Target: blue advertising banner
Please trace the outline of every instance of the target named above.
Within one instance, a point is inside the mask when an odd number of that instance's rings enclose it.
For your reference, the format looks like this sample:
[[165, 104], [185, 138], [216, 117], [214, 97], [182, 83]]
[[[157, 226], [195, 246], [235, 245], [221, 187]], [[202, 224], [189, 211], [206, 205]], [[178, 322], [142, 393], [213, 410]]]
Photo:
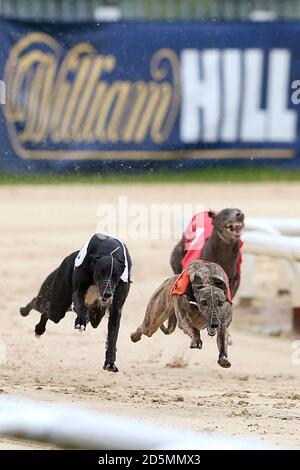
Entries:
[[0, 20], [0, 97], [3, 101], [5, 91], [6, 103], [0, 106], [0, 171], [12, 172], [33, 171], [93, 171], [128, 166], [141, 168], [154, 166], [193, 167], [217, 161], [232, 163], [254, 161], [300, 168], [300, 131], [299, 127], [300, 95], [300, 22], [239, 23], [197, 22], [165, 22], [69, 23], [44, 24]]

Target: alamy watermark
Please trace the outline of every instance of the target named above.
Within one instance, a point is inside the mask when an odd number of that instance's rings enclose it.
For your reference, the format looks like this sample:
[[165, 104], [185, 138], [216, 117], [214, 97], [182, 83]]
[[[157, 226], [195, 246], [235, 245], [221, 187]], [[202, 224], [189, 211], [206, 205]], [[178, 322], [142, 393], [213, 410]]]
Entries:
[[177, 240], [181, 238], [184, 227], [190, 221], [194, 214], [200, 213], [204, 211], [204, 206], [201, 204], [189, 204], [175, 203], [171, 204], [163, 203], [152, 203], [148, 204], [142, 203], [130, 203], [127, 196], [120, 196], [116, 204], [103, 203], [98, 206], [96, 214], [97, 218], [97, 232], [115, 236], [123, 241], [130, 240]]
[[291, 95], [291, 100], [294, 105], [299, 105], [300, 103], [300, 80], [294, 80], [291, 85], [292, 90], [294, 90]]
[[6, 102], [6, 86], [4, 81], [0, 80], [0, 104], [3, 104], [3, 106]]

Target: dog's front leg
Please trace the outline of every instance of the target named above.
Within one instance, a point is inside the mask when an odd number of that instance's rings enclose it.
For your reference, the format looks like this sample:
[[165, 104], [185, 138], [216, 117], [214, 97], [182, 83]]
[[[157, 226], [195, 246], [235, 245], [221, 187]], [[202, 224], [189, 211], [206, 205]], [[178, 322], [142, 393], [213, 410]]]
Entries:
[[119, 330], [120, 322], [122, 311], [118, 306], [114, 305], [110, 308], [110, 313], [108, 323], [108, 331], [106, 347], [106, 354], [105, 358], [104, 369], [111, 372], [118, 372], [118, 369], [115, 364], [116, 356], [116, 347]]
[[80, 289], [79, 289], [75, 291], [74, 290], [72, 297], [73, 304], [73, 308], [76, 314], [75, 325], [75, 329], [77, 329], [81, 331], [85, 331], [86, 327], [87, 319], [87, 309], [85, 305], [84, 291]]
[[175, 311], [176, 317], [178, 321], [179, 326], [182, 328], [185, 334], [189, 335], [192, 340], [190, 344], [190, 348], [195, 349], [193, 348], [202, 349], [202, 343], [199, 330], [193, 326], [193, 323], [191, 318], [187, 312], [178, 305], [178, 301], [176, 302], [175, 303]]
[[118, 372], [118, 368], [115, 364], [116, 356], [116, 347], [118, 336], [122, 311], [123, 306], [129, 291], [130, 286], [129, 283], [125, 283], [121, 282], [117, 287], [115, 291], [112, 305], [110, 308], [110, 313], [108, 323], [108, 331], [106, 347], [106, 354], [103, 369], [112, 372]]
[[200, 334], [200, 331], [194, 327], [191, 320], [189, 316], [185, 316], [181, 323], [182, 325], [183, 332], [189, 335], [191, 339], [190, 348], [193, 349], [197, 348], [198, 349], [202, 349], [202, 342]]
[[218, 364], [222, 367], [227, 368], [231, 367], [231, 364], [228, 358], [228, 332], [227, 328], [222, 328], [218, 330], [217, 337], [217, 342], [219, 351], [219, 355]]

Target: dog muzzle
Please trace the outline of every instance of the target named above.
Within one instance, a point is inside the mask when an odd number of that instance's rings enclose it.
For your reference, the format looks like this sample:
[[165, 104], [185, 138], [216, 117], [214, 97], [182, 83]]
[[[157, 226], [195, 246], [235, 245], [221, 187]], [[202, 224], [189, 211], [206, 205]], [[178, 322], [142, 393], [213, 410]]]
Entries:
[[97, 288], [97, 294], [98, 302], [101, 307], [108, 307], [112, 305], [113, 297], [113, 290], [110, 281], [102, 281]]
[[207, 327], [207, 329], [209, 336], [214, 336], [216, 333], [220, 325], [220, 323], [217, 315], [217, 311], [215, 310], [213, 310], [209, 324]]

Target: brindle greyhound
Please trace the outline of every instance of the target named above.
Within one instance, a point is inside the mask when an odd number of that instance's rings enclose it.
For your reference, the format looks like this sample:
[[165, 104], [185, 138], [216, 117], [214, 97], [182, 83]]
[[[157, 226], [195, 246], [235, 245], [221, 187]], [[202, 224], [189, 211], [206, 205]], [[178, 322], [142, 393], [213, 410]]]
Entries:
[[[210, 237], [206, 239], [201, 254], [201, 259], [203, 259], [217, 263], [224, 269], [229, 279], [230, 288], [233, 298], [238, 289], [240, 281], [240, 275], [238, 269], [238, 263], [240, 251], [240, 238], [244, 225], [244, 215], [240, 209], [229, 209], [227, 208], [216, 214], [210, 210], [208, 214], [212, 219], [213, 231]], [[172, 251], [171, 258], [171, 266], [175, 274], [182, 272], [182, 260], [185, 254], [184, 249], [184, 236]]]
[[198, 260], [190, 264], [187, 273], [187, 285], [185, 291], [177, 295], [171, 295], [172, 287], [179, 276], [173, 276], [164, 281], [151, 297], [147, 307], [143, 322], [131, 336], [133, 342], [138, 342], [143, 334], [150, 337], [157, 331], [166, 320], [173, 319], [173, 332], [177, 321], [179, 326], [191, 339], [190, 347], [202, 349], [200, 330], [207, 328], [208, 334], [213, 337], [217, 332], [217, 341], [219, 352], [218, 364], [222, 367], [227, 368], [231, 366], [228, 356], [228, 328], [232, 319], [232, 306], [228, 288], [226, 275], [221, 267], [214, 263], [208, 263]]

